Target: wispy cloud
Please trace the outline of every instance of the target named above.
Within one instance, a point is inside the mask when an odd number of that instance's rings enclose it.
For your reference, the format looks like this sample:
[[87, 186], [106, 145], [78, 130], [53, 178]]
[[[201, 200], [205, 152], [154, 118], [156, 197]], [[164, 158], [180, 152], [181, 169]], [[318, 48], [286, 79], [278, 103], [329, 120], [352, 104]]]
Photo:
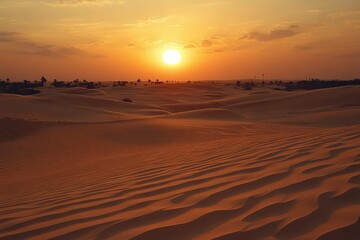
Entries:
[[227, 1], [223, 0], [224, 1], [207, 1], [199, 3], [196, 5], [203, 7], [209, 7], [207, 6], [213, 7], [217, 7], [217, 6], [226, 4], [230, 2], [231, 1]]
[[189, 43], [185, 45], [184, 46], [185, 49], [193, 49], [201, 52], [202, 53], [207, 54], [225, 52], [229, 52], [242, 50], [245, 48], [244, 44], [240, 43], [236, 38], [230, 38], [218, 36], [214, 36], [209, 38], [201, 40], [195, 43]]
[[36, 55], [54, 57], [61, 57], [78, 56], [97, 57], [101, 57], [98, 55], [92, 55], [78, 48], [71, 46], [63, 47], [65, 46], [58, 46], [50, 44], [45, 44], [37, 43], [24, 37], [20, 33], [14, 32], [4, 31], [0, 31], [0, 44], [2, 45], [6, 44], [12, 46], [14, 50], [12, 51], [18, 54], [32, 55]]
[[125, 4], [125, 0], [12, 0], [11, 2], [13, 6], [14, 3], [23, 4], [31, 4], [38, 3], [45, 4], [52, 7], [74, 7], [88, 4], [97, 5], [101, 5], [113, 3], [121, 4]]
[[10, 42], [18, 36], [18, 33], [14, 32], [4, 31], [0, 31], [0, 43], [3, 42]]
[[213, 39], [204, 39], [196, 43], [193, 43], [187, 44], [183, 47], [187, 49], [198, 48], [210, 48], [217, 44], [215, 41], [217, 39], [211, 38]]
[[345, 11], [341, 11], [335, 12], [330, 14], [330, 17], [335, 18], [349, 17], [351, 16], [356, 17], [360, 17], [360, 9], [355, 9], [357, 10]]
[[244, 35], [241, 39], [245, 39], [261, 41], [270, 41], [282, 39], [292, 37], [298, 34], [298, 31], [295, 30], [299, 27], [296, 25], [292, 25], [285, 29], [281, 29], [273, 30], [267, 33], [266, 33], [255, 31], [250, 32]]
[[309, 51], [321, 48], [325, 45], [329, 43], [328, 42], [322, 41], [312, 41], [314, 42], [310, 42], [295, 46], [294, 49], [300, 51]]
[[201, 44], [202, 47], [211, 47], [213, 44], [213, 42], [209, 40], [206, 39], [202, 41]]
[[53, 57], [59, 57], [80, 56], [89, 56], [86, 52], [80, 49], [73, 47], [59, 47], [61, 48], [51, 45], [45, 45], [43, 46], [37, 46], [36, 48], [26, 49], [21, 50], [17, 51], [18, 54], [31, 55], [35, 55]]
[[337, 55], [340, 57], [347, 58], [360, 58], [360, 50], [356, 52], [350, 52]]
[[83, 5], [88, 4], [101, 5], [113, 3], [124, 4], [125, 2], [126, 1], [118, 0], [58, 0], [54, 1], [43, 1], [50, 5], [56, 7], [70, 7]]
[[192, 49], [198, 47], [196, 45], [192, 44], [188, 44], [183, 47], [186, 49]]
[[123, 26], [128, 27], [136, 27], [140, 28], [155, 24], [161, 24], [166, 22], [169, 20], [170, 16], [165, 16], [163, 17], [144, 17], [135, 21], [134, 23], [127, 23], [123, 24]]
[[309, 9], [307, 12], [311, 14], [316, 14], [321, 13], [321, 10], [317, 9]]

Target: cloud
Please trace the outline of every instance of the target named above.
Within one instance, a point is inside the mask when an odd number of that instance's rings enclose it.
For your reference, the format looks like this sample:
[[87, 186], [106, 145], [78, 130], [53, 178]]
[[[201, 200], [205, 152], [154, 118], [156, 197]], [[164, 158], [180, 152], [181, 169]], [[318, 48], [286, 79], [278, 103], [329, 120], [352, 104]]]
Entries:
[[216, 53], [227, 52], [239, 51], [247, 48], [246, 47], [243, 43], [240, 43], [237, 39], [226, 37], [218, 36], [214, 36], [201, 40], [200, 40], [195, 43], [188, 43], [183, 47], [186, 49], [195, 49], [200, 52], [206, 54]]
[[294, 29], [299, 28], [299, 25], [293, 24], [291, 25], [289, 25], [290, 30], [291, 29]]
[[12, 41], [17, 37], [18, 33], [14, 32], [4, 31], [0, 31], [0, 43], [3, 42], [10, 42]]
[[184, 47], [185, 49], [189, 49], [196, 48], [196, 45], [193, 44], [189, 44]]
[[57, 0], [55, 1], [42, 1], [44, 2], [51, 6], [55, 6], [56, 7], [61, 6], [59, 7], [72, 6], [77, 6], [87, 4], [94, 4], [98, 5], [110, 3], [112, 2], [108, 0]]
[[302, 51], [308, 51], [316, 49], [318, 49], [324, 46], [324, 44], [327, 44], [327, 42], [323, 41], [313, 41], [315, 42], [311, 42], [299, 45], [294, 47], [295, 50]]
[[202, 41], [201, 44], [202, 47], [211, 47], [213, 45], [212, 41], [206, 39]]
[[58, 47], [50, 45], [46, 46], [39, 46], [35, 48], [17, 51], [17, 53], [27, 55], [35, 55], [53, 57], [60, 57], [79, 56], [88, 56], [88, 54], [84, 51], [80, 49], [73, 47]]
[[330, 17], [335, 18], [350, 17], [350, 16], [355, 17], [359, 17], [360, 15], [360, 9], [356, 9], [358, 10], [344, 11], [335, 12], [330, 14]]
[[321, 10], [317, 9], [309, 9], [307, 12], [311, 14], [317, 14], [321, 12]]
[[[209, 48], [213, 46], [214, 46], [214, 42], [210, 40], [206, 39], [203, 40], [194, 44], [188, 44], [183, 47], [187, 49], [200, 48]], [[215, 41], [215, 38], [211, 38], [214, 39]]]
[[32, 55], [37, 55], [53, 57], [62, 57], [77, 56], [100, 57], [99, 55], [91, 55], [80, 49], [75, 47], [69, 47], [57, 46], [49, 44], [44, 44], [36, 43], [28, 39], [23, 37], [20, 33], [14, 32], [4, 31], [0, 31], [0, 44], [5, 44], [13, 46], [15, 49], [15, 53], [19, 54]]
[[21, 34], [20, 34], [16, 32], [4, 31], [0, 31], [0, 43], [7, 44], [17, 45], [19, 47], [36, 47], [37, 45], [31, 41], [28, 40], [22, 37]]
[[241, 39], [245, 39], [261, 41], [271, 41], [286, 38], [292, 37], [298, 34], [294, 29], [299, 27], [297, 25], [293, 25], [286, 29], [273, 30], [268, 33], [257, 32], [257, 31], [250, 32], [243, 36]]
[[231, 1], [227, 1], [223, 0], [221, 1], [207, 1], [200, 3], [197, 4], [198, 6], [203, 7], [217, 7], [221, 5], [227, 4]]
[[119, 4], [123, 4], [126, 2], [123, 0], [15, 0], [11, 2], [14, 3], [25, 4], [29, 4], [38, 3], [45, 4], [52, 7], [74, 7], [83, 5], [88, 4], [99, 5], [115, 3]]
[[140, 28], [148, 26], [154, 24], [160, 24], [164, 23], [168, 21], [170, 17], [168, 16], [164, 16], [166, 17], [144, 17], [141, 19], [136, 20], [135, 23], [129, 23], [123, 24], [123, 26], [128, 27], [136, 27]]
[[360, 51], [356, 51], [358, 52], [353, 52], [340, 54], [338, 55], [339, 57], [348, 58], [360, 58]]

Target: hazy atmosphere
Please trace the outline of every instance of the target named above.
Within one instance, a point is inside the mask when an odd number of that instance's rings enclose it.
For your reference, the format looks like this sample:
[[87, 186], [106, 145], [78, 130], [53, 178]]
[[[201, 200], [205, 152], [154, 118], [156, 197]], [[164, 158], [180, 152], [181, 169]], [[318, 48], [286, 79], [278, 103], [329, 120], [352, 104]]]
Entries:
[[[326, 79], [352, 79], [359, 76], [360, 54], [360, 0], [272, 0], [222, 0], [175, 1], [151, 0], [2, 0], [0, 4], [0, 78], [10, 78], [16, 80], [32, 80], [44, 75], [51, 79], [72, 80], [76, 78], [84, 78], [96, 81], [103, 80], [162, 79], [187, 80], [220, 79], [246, 79], [258, 77], [265, 73], [265, 79], [303, 79], [307, 77]], [[168, 66], [162, 62], [162, 53], [169, 48], [176, 49], [182, 54], [182, 62], [176, 66]]]
[[226, 0], [222, 1], [121, 0], [0, 0], [0, 240], [273, 240], [359, 240], [360, 232], [360, 0]]

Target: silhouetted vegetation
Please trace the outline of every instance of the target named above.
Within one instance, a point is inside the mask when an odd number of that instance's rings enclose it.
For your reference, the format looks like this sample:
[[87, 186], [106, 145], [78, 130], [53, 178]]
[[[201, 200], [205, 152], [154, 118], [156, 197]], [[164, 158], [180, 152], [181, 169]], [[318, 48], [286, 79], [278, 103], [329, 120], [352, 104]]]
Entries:
[[[138, 86], [142, 86], [146, 87], [152, 85], [159, 85], [164, 84], [164, 82], [157, 79], [154, 81], [153, 81], [150, 79], [146, 81], [142, 81], [141, 79], [137, 79], [136, 81], [117, 81], [113, 82], [112, 86], [114, 87], [118, 87], [133, 86], [137, 87]], [[171, 83], [168, 81], [166, 81], [166, 83]]]
[[36, 80], [32, 82], [27, 80], [23, 80], [22, 82], [11, 82], [10, 79], [2, 80], [0, 78], [0, 93], [6, 93], [24, 95], [30, 95], [40, 93], [40, 91], [33, 88], [37, 88], [45, 86], [46, 82], [47, 81], [45, 77], [41, 77], [40, 81]]
[[112, 86], [115, 87], [126, 86], [130, 83], [127, 81], [115, 81], [117, 82], [113, 82]]
[[330, 88], [343, 86], [352, 85], [360, 85], [360, 79], [348, 80], [347, 81], [343, 80], [337, 80], [329, 81], [317, 79], [309, 79], [311, 80], [306, 80], [294, 82], [289, 82], [280, 84], [280, 86], [283, 86], [283, 89], [279, 89], [281, 90], [292, 91], [301, 89], [306, 90], [313, 90], [317, 89]]
[[44, 76], [42, 76], [40, 82], [40, 84], [42, 87], [46, 86], [47, 80]]
[[302, 89], [303, 90], [313, 90], [317, 89], [337, 87], [351, 85], [360, 85], [360, 79], [348, 80], [328, 80], [312, 79], [307, 80], [297, 81], [288, 81], [288, 82], [277, 80], [279, 81], [235, 81], [235, 88], [241, 88], [245, 90], [250, 90], [256, 87], [263, 86], [261, 87], [267, 86], [271, 86], [276, 85], [275, 90], [293, 91]]
[[243, 89], [246, 90], [252, 90], [255, 85], [253, 82], [247, 82], [243, 85]]
[[235, 85], [238, 88], [242, 88], [244, 90], [252, 90], [253, 88], [254, 87], [259, 85], [253, 81], [248, 81], [240, 82], [242, 81], [237, 81]]
[[78, 79], [75, 80], [70, 82], [59, 81], [56, 79], [55, 78], [51, 84], [51, 85], [56, 88], [66, 88], [81, 87], [89, 89], [94, 89], [104, 87], [106, 87], [106, 85], [105, 85], [100, 82], [94, 82], [85, 80], [81, 81]]
[[[48, 80], [43, 76], [38, 80], [32, 81], [24, 80], [21, 82], [11, 82], [10, 79], [2, 80], [0, 78], [0, 93], [7, 93], [25, 95], [29, 95], [33, 94], [40, 93], [40, 90], [36, 89], [37, 88], [46, 87]], [[100, 82], [93, 82], [85, 80], [81, 81], [78, 79], [69, 82], [61, 81], [54, 79], [52, 83], [51, 83], [49, 87], [62, 88], [66, 88], [81, 87], [89, 89], [94, 89], [103, 87], [107, 86]]]
[[156, 81], [152, 81], [150, 78], [148, 81], [149, 86], [150, 85], [159, 85], [164, 84], [164, 82], [159, 80], [159, 79], [154, 80]]
[[[256, 87], [272, 87], [276, 90], [292, 91], [299, 90], [311, 90], [344, 86], [351, 85], [360, 85], [360, 79], [346, 80], [323, 80], [310, 78], [309, 80], [293, 81], [285, 81], [277, 80], [271, 81], [249, 80], [235, 81], [235, 88], [246, 90], [251, 90]], [[40, 80], [30, 81], [26, 80], [14, 82], [11, 82], [10, 79], [2, 80], [0, 78], [0, 93], [7, 93], [24, 95], [28, 95], [40, 93], [41, 92], [37, 88], [45, 87], [62, 88], [68, 88], [81, 87], [89, 89], [96, 89], [108, 86], [101, 82], [95, 82], [84, 80], [81, 81], [78, 79], [68, 82], [62, 81], [55, 79], [47, 86], [48, 81], [43, 75]], [[136, 87], [141, 86], [146, 87], [152, 85], [156, 85], [178, 83], [175, 81], [170, 81], [168, 80], [164, 82], [159, 80], [160, 79], [143, 81], [140, 78], [135, 81], [116, 81], [112, 83], [112, 87], [122, 87], [131, 86]], [[186, 84], [193, 84], [200, 83], [199, 81], [187, 81]], [[209, 81], [213, 84], [224, 84], [222, 81]], [[230, 81], [225, 86], [234, 86]], [[129, 101], [124, 99], [124, 101], [132, 102]]]

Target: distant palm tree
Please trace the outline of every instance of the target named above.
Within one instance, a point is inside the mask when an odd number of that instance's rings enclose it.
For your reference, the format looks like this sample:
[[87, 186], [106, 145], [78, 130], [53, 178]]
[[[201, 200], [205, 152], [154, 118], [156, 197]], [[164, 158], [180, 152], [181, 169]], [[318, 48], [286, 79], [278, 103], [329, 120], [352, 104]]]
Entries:
[[42, 75], [40, 82], [41, 82], [41, 86], [45, 86], [47, 81], [47, 79], [43, 76]]

